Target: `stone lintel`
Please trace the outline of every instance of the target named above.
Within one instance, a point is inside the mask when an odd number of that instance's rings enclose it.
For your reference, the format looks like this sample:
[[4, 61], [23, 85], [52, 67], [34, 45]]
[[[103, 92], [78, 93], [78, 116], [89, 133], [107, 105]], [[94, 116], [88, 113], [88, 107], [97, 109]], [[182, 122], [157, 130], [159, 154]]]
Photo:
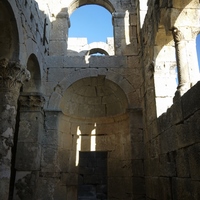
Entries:
[[127, 56], [90, 56], [86, 58], [85, 56], [52, 56], [47, 59], [47, 67], [50, 68], [118, 68], [127, 67]]

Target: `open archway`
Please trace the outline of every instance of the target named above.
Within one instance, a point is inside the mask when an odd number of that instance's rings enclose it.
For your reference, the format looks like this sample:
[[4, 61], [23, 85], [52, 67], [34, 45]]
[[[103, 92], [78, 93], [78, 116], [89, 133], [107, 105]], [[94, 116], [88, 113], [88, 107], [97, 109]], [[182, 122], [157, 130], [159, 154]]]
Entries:
[[102, 0], [74, 0], [68, 8], [69, 15], [71, 15], [74, 10], [82, 6], [91, 4], [95, 4], [103, 7], [108, 10], [111, 14], [115, 11], [114, 7], [110, 1], [108, 0], [100, 1]]

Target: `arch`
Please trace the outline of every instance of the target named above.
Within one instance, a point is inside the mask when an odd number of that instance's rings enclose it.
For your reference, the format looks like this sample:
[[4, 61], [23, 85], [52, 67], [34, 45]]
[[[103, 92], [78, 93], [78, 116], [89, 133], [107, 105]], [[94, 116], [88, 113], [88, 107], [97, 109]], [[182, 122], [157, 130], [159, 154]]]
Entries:
[[103, 7], [108, 10], [111, 14], [115, 11], [114, 7], [110, 1], [108, 0], [103, 0], [105, 1], [99, 0], [74, 0], [70, 5], [68, 8], [68, 12], [70, 16], [74, 10], [82, 6], [91, 4], [95, 4]]
[[36, 58], [35, 54], [31, 54], [28, 59], [27, 62], [27, 68], [29, 71], [31, 75], [31, 80], [30, 78], [29, 82], [25, 83], [23, 86], [23, 92], [40, 92], [41, 88], [41, 76], [39, 63], [37, 57]]
[[[186, 41], [186, 49], [188, 57], [190, 57], [190, 62], [194, 62], [195, 56], [192, 51], [196, 50], [194, 44], [194, 40], [193, 30], [199, 29], [198, 24], [199, 24], [197, 16], [195, 20], [193, 16], [196, 16], [197, 6], [199, 6], [199, 3], [189, 0], [182, 2], [176, 1], [170, 6], [176, 9], [167, 8], [167, 5], [163, 5], [168, 9], [162, 10], [162, 18], [159, 14], [160, 10], [158, 10], [159, 6], [155, 4], [155, 16], [159, 23], [156, 28], [158, 32], [155, 34], [154, 47], [154, 53], [153, 57], [154, 63], [154, 74], [155, 92], [157, 115], [158, 116], [164, 112], [166, 112], [167, 108], [171, 106], [173, 102], [173, 98], [175, 94], [177, 87], [177, 80], [176, 69], [177, 67], [175, 50], [174, 45], [174, 40], [172, 35], [172, 31], [173, 27], [178, 27], [187, 36], [184, 38]], [[199, 73], [194, 73], [196, 70], [195, 64], [191, 64], [192, 68], [189, 73], [190, 79], [190, 85], [192, 86], [196, 81], [195, 75]]]
[[89, 50], [87, 54], [88, 55], [97, 54], [98, 53], [104, 55], [109, 55], [108, 52], [103, 49], [99, 48], [93, 48]]
[[7, 58], [13, 60], [18, 60], [19, 56], [19, 35], [18, 33], [17, 24], [12, 7], [11, 6], [8, 2], [8, 1], [3, 0], [1, 1], [0, 2], [0, 25], [1, 29], [0, 34], [0, 47], [1, 45], [0, 52], [0, 57], [3, 58]]
[[107, 55], [114, 55], [114, 46], [112, 46], [106, 43], [102, 42], [95, 42], [91, 43], [87, 45], [84, 46], [83, 49], [88, 50], [87, 55], [90, 55], [95, 53], [99, 53]]
[[85, 69], [81, 70], [81, 68], [79, 72], [77, 71], [71, 73], [61, 81], [60, 81], [54, 89], [54, 91], [51, 95], [49, 101], [47, 105], [47, 108], [50, 110], [60, 110], [60, 102], [64, 94], [64, 93], [67, 89], [69, 87], [75, 82], [84, 78], [88, 78], [88, 75], [90, 75], [90, 77], [105, 76], [106, 78], [107, 79], [113, 82], [121, 88], [124, 92], [127, 98], [128, 103], [130, 106], [131, 102], [130, 95], [135, 90], [128, 80], [123, 76], [119, 74], [115, 73], [115, 75], [111, 70], [110, 72], [106, 70], [104, 71], [102, 71], [102, 69], [91, 70], [89, 69]]
[[105, 117], [117, 115], [126, 113], [127, 108], [128, 104], [127, 98], [123, 90], [115, 83], [105, 78], [105, 76], [96, 76], [94, 77], [87, 77], [79, 80], [70, 85], [63, 94], [62, 98], [60, 102], [60, 108], [65, 115], [84, 118], [92, 118]]

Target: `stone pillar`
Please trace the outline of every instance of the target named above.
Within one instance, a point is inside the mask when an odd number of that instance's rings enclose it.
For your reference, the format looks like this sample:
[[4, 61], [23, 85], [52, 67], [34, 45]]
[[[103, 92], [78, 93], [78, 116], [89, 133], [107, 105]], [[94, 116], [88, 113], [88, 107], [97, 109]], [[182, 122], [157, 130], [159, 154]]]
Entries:
[[125, 42], [126, 42], [125, 39], [125, 14], [124, 12], [118, 13], [120, 12], [115, 12], [112, 14], [112, 18], [114, 29], [114, 42], [115, 54], [118, 55], [122, 55], [123, 53], [123, 49], [124, 49], [126, 45]]
[[37, 183], [38, 176], [41, 166], [41, 140], [44, 130], [44, 112], [43, 114], [44, 97], [39, 93], [21, 93], [19, 98], [20, 108], [20, 119], [18, 136], [16, 157], [15, 166], [16, 171], [15, 182], [15, 191], [14, 195], [19, 195], [14, 197], [14, 199], [30, 199], [28, 200], [34, 199], [35, 190]]
[[184, 37], [183, 33], [177, 28], [175, 26], [172, 30], [174, 40], [175, 44], [176, 57], [177, 63], [178, 77], [178, 81], [179, 81], [177, 89], [179, 94], [180, 94], [181, 97], [190, 87], [189, 74], [189, 72], [187, 58], [186, 50], [186, 46]]
[[54, 21], [52, 22], [50, 36], [50, 42], [49, 46], [50, 50], [50, 55], [53, 56], [62, 56], [67, 54], [67, 44], [68, 34], [68, 30], [70, 26], [69, 16], [67, 11], [64, 7], [56, 16]]
[[8, 199], [9, 191], [9, 187], [11, 175], [11, 168], [12, 152], [11, 152], [13, 145], [13, 141], [15, 130], [17, 110], [17, 105], [20, 89], [22, 85], [23, 81], [30, 79], [30, 73], [23, 67], [17, 62], [9, 61], [5, 58], [0, 60], [0, 136], [1, 134], [0, 141], [0, 195], [1, 199]]

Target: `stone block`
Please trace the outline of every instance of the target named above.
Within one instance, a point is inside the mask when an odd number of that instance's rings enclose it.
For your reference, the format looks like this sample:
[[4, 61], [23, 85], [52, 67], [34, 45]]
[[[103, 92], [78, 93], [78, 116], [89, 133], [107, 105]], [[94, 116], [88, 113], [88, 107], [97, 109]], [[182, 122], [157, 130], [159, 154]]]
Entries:
[[64, 18], [57, 18], [56, 21], [53, 22], [51, 33], [51, 40], [67, 40], [66, 36], [67, 34], [68, 27], [67, 26], [67, 20]]
[[50, 145], [55, 147], [59, 146], [59, 135], [57, 130], [47, 130], [43, 133], [42, 138], [42, 145], [47, 146], [45, 145]]
[[70, 160], [71, 152], [66, 150], [67, 149], [59, 149], [57, 156], [57, 163], [55, 163], [57, 167], [58, 165], [59, 170], [63, 172], [68, 172], [69, 170]]
[[[117, 176], [119, 177], [112, 177], [108, 178], [108, 186], [109, 196], [110, 196], [114, 199], [131, 199], [132, 195], [132, 182], [131, 177], [123, 177]], [[122, 186], [123, 184], [123, 188]]]
[[36, 191], [36, 199], [41, 199], [45, 200], [54, 199], [58, 199], [62, 200], [66, 199], [67, 194], [67, 190], [66, 186], [61, 185], [60, 178], [55, 178], [57, 177], [52, 178], [50, 177], [46, 178], [40, 177], [38, 180], [38, 185]]
[[122, 68], [127, 66], [126, 59], [126, 57], [124, 56], [91, 56], [89, 60], [89, 66], [92, 68], [97, 68], [95, 67], [102, 68]]
[[108, 176], [117, 177], [127, 177], [131, 176], [132, 172], [132, 168], [131, 161], [129, 160], [112, 159], [108, 159]]
[[132, 173], [134, 177], [143, 177], [144, 175], [144, 161], [143, 160], [135, 159], [133, 160], [132, 161]]
[[158, 175], [160, 171], [160, 169], [159, 158], [152, 158], [154, 159], [149, 159], [144, 161], [144, 169], [145, 175], [154, 177], [158, 176]]
[[182, 101], [183, 116], [184, 118], [188, 118], [188, 116], [190, 116], [195, 113], [195, 111], [199, 110], [200, 106], [200, 95], [197, 94], [199, 94], [200, 82], [199, 82], [194, 86], [187, 92], [182, 96], [181, 103]]
[[64, 66], [64, 58], [66, 57], [58, 55], [56, 57], [56, 55], [54, 56], [48, 56], [46, 59], [46, 66], [47, 70], [49, 68], [63, 68]]
[[29, 142], [40, 143], [41, 141], [42, 134], [44, 130], [43, 128], [44, 128], [43, 124], [36, 120], [32, 119], [33, 120], [22, 120], [20, 121], [20, 125], [18, 135], [18, 142]]
[[189, 178], [190, 176], [189, 160], [188, 148], [183, 148], [177, 151], [176, 159], [176, 163], [177, 175], [179, 178]]
[[134, 177], [132, 178], [133, 186], [133, 194], [136, 195], [144, 195], [145, 193], [145, 179], [141, 177]]
[[67, 194], [66, 199], [70, 199], [68, 200], [73, 199], [77, 199], [77, 186], [68, 186], [67, 189]]
[[159, 160], [159, 164], [160, 166], [159, 165], [160, 172], [159, 170], [159, 175], [163, 177], [172, 177], [176, 176], [176, 159], [175, 161], [176, 154], [175, 152], [171, 152], [169, 153], [160, 155]]
[[86, 61], [86, 60], [84, 56], [65, 56], [63, 62], [64, 60], [64, 66], [62, 67], [67, 68], [88, 68], [89, 66], [89, 65]]
[[160, 145], [161, 153], [165, 153], [173, 151], [177, 149], [178, 147], [178, 141], [179, 143], [176, 131], [176, 127], [173, 127], [173, 126], [167, 130], [160, 135]]
[[200, 151], [200, 145], [199, 143], [191, 146], [190, 146], [188, 150], [189, 160], [190, 173], [192, 180], [198, 180], [199, 182], [200, 178], [200, 155], [199, 157]]
[[26, 142], [20, 142], [19, 144], [18, 142], [17, 148], [16, 159], [15, 168], [18, 170], [24, 170], [28, 171], [35, 170], [39, 170], [40, 168], [41, 152], [41, 148], [40, 144], [36, 143]]
[[196, 183], [194, 182], [189, 178], [173, 178], [172, 181], [172, 188], [173, 198], [174, 200], [185, 199], [198, 199], [200, 195], [199, 196], [199, 191], [200, 185], [197, 181]]
[[63, 41], [58, 40], [60, 41], [51, 41], [49, 45], [49, 54], [52, 56], [59, 56], [57, 55], [61, 56], [59, 55], [63, 56], [67, 54], [67, 45], [66, 41], [62, 40]]
[[58, 130], [59, 126], [59, 123], [60, 111], [46, 111], [45, 122], [45, 126], [47, 130]]
[[200, 119], [195, 117], [199, 115], [194, 116], [187, 120], [182, 124], [178, 125], [176, 125], [177, 138], [178, 144], [178, 148], [181, 148], [189, 146], [196, 143], [200, 140], [199, 129], [198, 120]]
[[15, 180], [15, 184], [14, 199], [18, 200], [23, 199], [32, 199], [34, 197], [36, 185], [37, 179], [37, 172], [23, 171], [17, 171], [16, 173]]
[[144, 148], [144, 143], [142, 142], [133, 142], [132, 145], [132, 159], [143, 159], [144, 157], [144, 149], [143, 146]]

